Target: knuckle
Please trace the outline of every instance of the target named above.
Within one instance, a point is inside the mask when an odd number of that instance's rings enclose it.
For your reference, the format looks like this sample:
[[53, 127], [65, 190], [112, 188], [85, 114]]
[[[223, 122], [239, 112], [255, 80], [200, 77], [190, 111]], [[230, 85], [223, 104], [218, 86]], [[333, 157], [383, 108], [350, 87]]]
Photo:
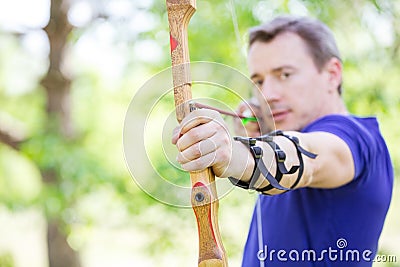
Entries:
[[201, 157], [202, 153], [201, 154], [200, 143], [196, 144], [198, 145], [193, 146], [192, 151], [193, 158], [197, 158]]
[[215, 138], [215, 143], [218, 147], [229, 146], [231, 143], [231, 136], [224, 132], [217, 132], [219, 133]]
[[182, 142], [180, 138], [176, 143], [176, 145], [175, 145], [177, 148], [179, 152], [182, 152]]
[[187, 134], [191, 140], [196, 140], [196, 141], [200, 139], [200, 132], [196, 129], [191, 129]]
[[220, 113], [214, 110], [211, 110], [210, 115], [212, 115], [213, 118], [219, 118], [220, 117]]
[[228, 162], [230, 159], [231, 154], [230, 151], [226, 150], [228, 149], [222, 149], [224, 150], [220, 150], [219, 157], [221, 162]]
[[176, 155], [176, 160], [178, 163], [182, 164], [182, 158], [180, 153], [178, 153], [177, 157]]
[[214, 121], [213, 120], [214, 124], [213, 126], [216, 131], [224, 131], [225, 129], [222, 124], [222, 123], [218, 121]]
[[187, 163], [189, 161], [188, 157], [184, 154], [183, 153], [179, 153], [177, 157], [177, 159], [178, 163], [183, 164]]
[[225, 146], [229, 145], [231, 144], [231, 140], [230, 136], [226, 135], [225, 134], [222, 138], [221, 143]]
[[205, 166], [203, 162], [200, 160], [196, 160], [192, 162], [194, 170], [202, 170], [206, 168], [208, 166]]

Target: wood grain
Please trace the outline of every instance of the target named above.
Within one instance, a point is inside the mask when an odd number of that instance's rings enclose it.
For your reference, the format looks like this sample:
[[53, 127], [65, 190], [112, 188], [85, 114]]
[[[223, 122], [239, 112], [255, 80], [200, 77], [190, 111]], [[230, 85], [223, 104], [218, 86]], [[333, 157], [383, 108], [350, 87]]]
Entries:
[[[198, 267], [228, 267], [226, 255], [222, 242], [218, 224], [218, 200], [215, 183], [215, 176], [210, 168], [201, 171], [190, 173], [192, 187], [191, 202], [197, 220], [199, 240], [199, 252]], [[172, 69], [176, 115], [178, 122], [181, 122], [184, 117], [190, 112], [190, 100], [192, 99], [191, 88], [190, 65], [187, 28], [190, 20], [196, 9], [196, 0], [166, 0], [170, 30]]]

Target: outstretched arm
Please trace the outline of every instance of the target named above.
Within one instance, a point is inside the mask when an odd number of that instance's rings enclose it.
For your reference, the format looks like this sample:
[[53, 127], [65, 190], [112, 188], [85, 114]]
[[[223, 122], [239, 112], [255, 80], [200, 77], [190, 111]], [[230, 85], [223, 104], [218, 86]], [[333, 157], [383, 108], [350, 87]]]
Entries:
[[[192, 112], [181, 124], [176, 130], [173, 137], [173, 141], [177, 146], [179, 152], [177, 159], [185, 170], [194, 171], [203, 169], [211, 166], [218, 177], [234, 177], [248, 183], [252, 176], [255, 164], [253, 157], [248, 148], [240, 142], [234, 141], [219, 113], [211, 110], [202, 109]], [[315, 159], [303, 156], [303, 173], [295, 188], [305, 187], [326, 188], [338, 187], [351, 181], [354, 176], [354, 165], [351, 151], [345, 142], [335, 135], [324, 132], [303, 133], [295, 132], [285, 132], [286, 134], [298, 137], [301, 146], [306, 150], [318, 155]], [[288, 170], [293, 166], [299, 165], [298, 153], [292, 141], [282, 136], [276, 136], [272, 139], [286, 154], [285, 166]], [[263, 151], [262, 161], [271, 174], [276, 174], [275, 151], [266, 142], [257, 142], [257, 146], [261, 147]], [[298, 172], [290, 174], [284, 174], [280, 182], [283, 187], [290, 188], [298, 178]], [[269, 185], [269, 181], [260, 179], [263, 183], [258, 184], [258, 189]], [[273, 189], [268, 191], [268, 194], [278, 194], [284, 192], [283, 190]]]

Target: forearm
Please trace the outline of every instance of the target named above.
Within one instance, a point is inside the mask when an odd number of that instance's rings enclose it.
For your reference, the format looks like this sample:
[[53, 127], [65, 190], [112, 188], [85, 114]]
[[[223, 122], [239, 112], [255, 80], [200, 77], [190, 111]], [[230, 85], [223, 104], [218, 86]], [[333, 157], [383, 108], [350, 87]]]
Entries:
[[[283, 163], [287, 170], [289, 170], [293, 167], [298, 165], [299, 169], [293, 173], [283, 174], [279, 184], [286, 188], [293, 189], [304, 187], [308, 186], [312, 178], [312, 159], [307, 158], [302, 155], [303, 159], [301, 164], [296, 147], [290, 140], [286, 138], [281, 136], [273, 137], [273, 140], [280, 148], [285, 154], [286, 158]], [[270, 173], [274, 176], [277, 172], [277, 168], [276, 157], [274, 150], [267, 144], [263, 142], [256, 142], [263, 150], [264, 155], [263, 160]], [[272, 195], [279, 194], [285, 192], [284, 190], [272, 189], [267, 192]], [[258, 180], [262, 181], [260, 186], [261, 188], [269, 185], [269, 181], [264, 178]], [[299, 177], [300, 165], [302, 165], [302, 171], [301, 177]], [[304, 149], [308, 150], [309, 149], [303, 146]]]
[[[257, 168], [254, 168], [255, 164], [253, 158], [253, 168], [252, 175], [245, 175], [240, 177], [240, 182], [236, 182], [240, 187], [254, 189], [269, 194], [279, 194], [291, 189], [308, 186], [313, 176], [313, 166], [310, 161], [303, 159], [310, 157], [315, 159], [315, 155], [304, 150], [304, 147], [301, 147], [299, 141], [287, 135], [285, 136], [272, 136], [262, 139], [265, 141], [250, 142], [245, 139], [239, 139], [238, 143], [245, 143], [249, 146], [247, 149], [252, 151], [253, 157], [257, 158]], [[293, 132], [289, 135], [300, 135], [302, 134]], [[237, 180], [231, 179], [232, 183]], [[303, 152], [305, 153], [306, 157], [303, 157]]]
[[[208, 110], [195, 110], [188, 115], [174, 133], [172, 140], [179, 150], [177, 160], [186, 171], [196, 171], [211, 167], [217, 177], [234, 177], [236, 181], [240, 181], [245, 189], [245, 183], [250, 182], [248, 187], [269, 194], [275, 194], [301, 187], [332, 188], [344, 185], [354, 178], [354, 164], [351, 151], [345, 142], [336, 135], [326, 132], [301, 133], [297, 132], [276, 132], [269, 136], [253, 138], [251, 144], [258, 147], [257, 151], [262, 150], [263, 156], [254, 160], [254, 149], [249, 150], [249, 144], [245, 138], [240, 139], [247, 145], [233, 140], [223, 120], [217, 112]], [[254, 162], [262, 163], [263, 170], [261, 172], [258, 164]], [[285, 158], [278, 160], [283, 154]], [[259, 171], [263, 174], [258, 175]]]
[[237, 179], [244, 181], [249, 181], [252, 175], [255, 166], [255, 162], [253, 157], [249, 149], [243, 144], [241, 142], [233, 141], [232, 144], [232, 156], [230, 159], [229, 165], [225, 172], [220, 177], [224, 178], [232, 176], [233, 177], [237, 177]]

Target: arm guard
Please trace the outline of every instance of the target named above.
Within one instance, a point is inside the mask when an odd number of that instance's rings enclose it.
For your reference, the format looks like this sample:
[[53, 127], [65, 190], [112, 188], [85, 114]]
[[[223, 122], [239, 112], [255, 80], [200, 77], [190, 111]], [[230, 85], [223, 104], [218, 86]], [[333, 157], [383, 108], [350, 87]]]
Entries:
[[[235, 185], [245, 189], [251, 189], [267, 194], [269, 190], [276, 189], [287, 191], [294, 189], [301, 179], [304, 169], [304, 164], [303, 155], [313, 159], [317, 157], [317, 155], [310, 152], [301, 147], [298, 138], [294, 136], [285, 135], [282, 131], [278, 130], [256, 138], [234, 137], [234, 141], [239, 141], [248, 146], [255, 160], [255, 166], [251, 177], [249, 183], [244, 182], [229, 176], [229, 180]], [[273, 140], [273, 136], [282, 136], [290, 140], [294, 145], [296, 149], [299, 161], [299, 165], [292, 166], [288, 171], [284, 164], [286, 158], [286, 154]], [[276, 165], [276, 172], [274, 176], [267, 169], [262, 159], [263, 153], [262, 147], [256, 146], [257, 141], [265, 142], [271, 147], [274, 152]], [[298, 170], [298, 175], [296, 181], [288, 188], [281, 185], [280, 182], [284, 174], [292, 174], [296, 172]], [[264, 178], [269, 182], [269, 185], [261, 188], [257, 186], [263, 183], [260, 181], [260, 172]]]

